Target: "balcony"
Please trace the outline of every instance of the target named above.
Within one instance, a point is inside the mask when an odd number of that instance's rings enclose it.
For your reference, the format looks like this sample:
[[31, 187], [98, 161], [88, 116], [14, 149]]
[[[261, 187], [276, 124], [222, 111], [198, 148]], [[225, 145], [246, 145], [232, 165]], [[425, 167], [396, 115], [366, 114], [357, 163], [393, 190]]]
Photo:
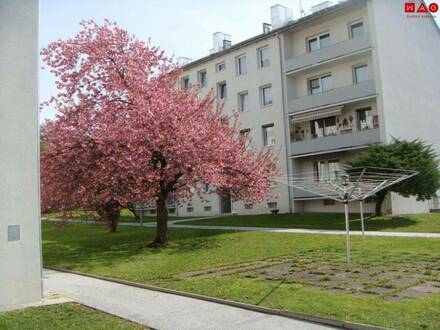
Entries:
[[319, 198], [322, 199], [323, 197], [312, 193], [310, 192], [305, 191], [298, 188], [294, 188], [293, 191], [293, 197], [295, 200], [302, 199], [315, 199]]
[[352, 101], [372, 97], [376, 95], [376, 89], [374, 80], [369, 80], [357, 84], [336, 88], [320, 94], [309, 95], [296, 98], [289, 100], [288, 107], [289, 114], [291, 114], [310, 109], [318, 108], [327, 106], [343, 104]]
[[319, 138], [300, 141], [291, 143], [291, 156], [297, 158], [311, 154], [334, 151], [340, 151], [347, 149], [365, 146], [372, 143], [380, 142], [380, 135], [378, 127], [373, 129], [371, 129], [360, 131], [356, 131], [351, 133], [341, 134]]
[[352, 39], [350, 39], [331, 45], [331, 46], [290, 58], [285, 61], [285, 73], [295, 73], [320, 64], [342, 57], [358, 54], [371, 48], [372, 44], [371, 39], [369, 34], [365, 34], [364, 36]]

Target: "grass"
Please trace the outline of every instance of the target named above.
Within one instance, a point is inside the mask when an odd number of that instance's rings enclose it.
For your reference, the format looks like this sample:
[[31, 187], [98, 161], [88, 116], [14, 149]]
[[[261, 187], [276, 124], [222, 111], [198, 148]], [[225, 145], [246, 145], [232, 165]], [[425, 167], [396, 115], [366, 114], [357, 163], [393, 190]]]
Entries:
[[[214, 226], [242, 226], [284, 228], [328, 229], [331, 230], [345, 230], [344, 214], [300, 213], [293, 214], [282, 214], [276, 215], [268, 214], [254, 215], [232, 216], [209, 219], [189, 221], [180, 223], [184, 224]], [[371, 231], [391, 231], [414, 232], [425, 232], [440, 233], [440, 213], [431, 213], [429, 214], [419, 214], [400, 216], [386, 216], [369, 218], [365, 220], [365, 229]], [[361, 222], [358, 214], [350, 214], [350, 230], [361, 230]]]
[[[278, 280], [270, 280], [260, 276], [248, 277], [238, 272], [222, 275], [182, 277], [185, 273], [225, 266], [235, 266], [239, 263], [314, 254], [315, 260], [308, 266], [317, 268], [324, 262], [344, 263], [344, 236], [310, 235], [255, 232], [231, 232], [185, 229], [172, 229], [170, 233], [171, 241], [166, 247], [159, 249], [146, 249], [146, 243], [152, 239], [154, 234], [154, 228], [141, 228], [119, 227], [117, 233], [111, 234], [101, 225], [66, 224], [62, 226], [52, 223], [43, 222], [43, 257], [45, 266], [54, 266], [160, 286], [259, 305], [333, 318], [402, 329], [435, 329], [440, 327], [440, 294], [403, 301], [388, 301], [379, 296], [362, 296], [346, 293], [340, 293], [330, 289], [310, 287], [300, 283], [288, 283]], [[352, 237], [352, 258], [355, 266], [363, 267], [398, 264], [406, 260], [417, 260], [421, 258], [440, 259], [440, 245], [437, 239], [371, 237], [364, 241], [359, 237]], [[440, 265], [432, 265], [440, 270]]]
[[[41, 216], [49, 218], [61, 218], [65, 217], [70, 219], [81, 220], [95, 220], [100, 219], [96, 211], [74, 210], [76, 211], [71, 211], [67, 213], [59, 212], [46, 213]], [[122, 209], [120, 215], [120, 222], [139, 222], [139, 220], [135, 218], [132, 212], [127, 209]], [[156, 216], [154, 215], [143, 215], [143, 222], [156, 222]], [[169, 220], [191, 219], [191, 217], [187, 217], [169, 216]]]
[[61, 330], [108, 329], [124, 330], [145, 329], [149, 328], [124, 320], [102, 312], [73, 303], [66, 303], [39, 307], [34, 307], [6, 312], [0, 314], [0, 329], [17, 330], [23, 330], [54, 329]]

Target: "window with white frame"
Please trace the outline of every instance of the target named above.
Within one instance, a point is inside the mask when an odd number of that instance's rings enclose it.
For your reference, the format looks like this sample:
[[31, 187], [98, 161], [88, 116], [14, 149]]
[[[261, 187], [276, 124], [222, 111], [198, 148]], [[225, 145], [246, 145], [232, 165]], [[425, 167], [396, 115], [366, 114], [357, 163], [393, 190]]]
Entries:
[[249, 148], [250, 144], [250, 138], [249, 140], [250, 130], [251, 132], [250, 128], [248, 128], [240, 130], [240, 135], [246, 139], [245, 144], [244, 142], [243, 150], [247, 150]]
[[249, 110], [249, 106], [248, 104], [249, 100], [249, 96], [247, 91], [245, 91], [238, 94], [238, 107], [240, 112], [246, 112]]
[[187, 89], [189, 86], [189, 77], [187, 76], [183, 77], [181, 79], [181, 88], [183, 89]]
[[354, 73], [354, 82], [355, 84], [363, 82], [368, 80], [368, 68], [366, 64], [362, 64], [364, 65], [355, 66], [353, 69]]
[[278, 205], [277, 207], [277, 202], [268, 202], [267, 205], [269, 209], [277, 209]]
[[307, 39], [307, 48], [309, 52], [311, 52], [320, 49], [325, 48], [331, 45], [330, 35], [331, 34], [327, 32], [317, 36], [311, 37]]
[[219, 72], [226, 70], [226, 63], [223, 61], [216, 64], [216, 71]]
[[340, 177], [341, 173], [339, 160], [329, 160], [327, 161], [324, 160], [320, 161], [315, 161], [314, 164], [314, 173], [315, 181], [324, 181], [330, 179], [330, 180], [334, 180]]
[[202, 87], [206, 87], [207, 85], [207, 71], [205, 70], [200, 70], [198, 73], [198, 82], [201, 86]]
[[270, 125], [265, 125], [261, 128], [263, 128], [263, 142], [264, 146], [270, 146], [275, 145], [276, 140], [275, 139], [275, 133], [274, 124], [268, 124]]
[[247, 55], [241, 55], [236, 58], [236, 65], [237, 75], [243, 75], [247, 73], [246, 56]]
[[317, 161], [315, 162], [314, 163], [314, 174], [315, 172], [314, 178], [315, 176], [315, 181], [322, 181], [327, 179], [327, 170], [325, 161]]
[[221, 82], [217, 84], [217, 96], [221, 99], [225, 99], [227, 96], [227, 87], [226, 82]]
[[312, 138], [320, 138], [328, 136], [336, 135], [337, 131], [336, 119], [335, 115], [330, 117], [317, 119], [310, 122], [311, 126], [311, 130]]
[[350, 37], [352, 38], [356, 38], [360, 37], [364, 35], [364, 26], [362, 21], [358, 22], [355, 22], [351, 24], [350, 25]]
[[260, 88], [260, 95], [261, 103], [263, 107], [271, 105], [273, 101], [272, 92], [272, 86], [270, 85], [265, 85]]
[[262, 68], [270, 66], [270, 51], [268, 46], [263, 47], [258, 49], [258, 54], [259, 68]]
[[339, 160], [329, 160], [328, 163], [329, 179], [331, 180], [335, 180], [340, 177], [340, 173], [341, 175]]
[[308, 82], [308, 90], [310, 95], [319, 94], [328, 91], [332, 89], [332, 75], [330, 74], [326, 74], [319, 77], [309, 79]]
[[374, 128], [374, 116], [371, 107], [366, 107], [368, 108], [364, 108], [356, 110], [357, 116], [357, 122], [358, 130], [365, 130]]

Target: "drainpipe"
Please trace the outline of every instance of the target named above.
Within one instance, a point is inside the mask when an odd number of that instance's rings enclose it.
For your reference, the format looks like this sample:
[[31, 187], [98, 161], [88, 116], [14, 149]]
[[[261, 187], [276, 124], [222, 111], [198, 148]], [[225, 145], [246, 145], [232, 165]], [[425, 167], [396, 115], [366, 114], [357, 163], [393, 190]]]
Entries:
[[[281, 78], [283, 113], [283, 122], [285, 134], [285, 141], [286, 165], [287, 175], [291, 174], [290, 173], [291, 164], [289, 160], [290, 140], [290, 135], [289, 118], [290, 117], [286, 116], [287, 112], [287, 103], [285, 90], [284, 59], [284, 55], [282, 42], [281, 37], [279, 33], [276, 34], [278, 40], [280, 61]], [[289, 210], [290, 214], [294, 211], [292, 195], [292, 189], [289, 185], [288, 188]]]

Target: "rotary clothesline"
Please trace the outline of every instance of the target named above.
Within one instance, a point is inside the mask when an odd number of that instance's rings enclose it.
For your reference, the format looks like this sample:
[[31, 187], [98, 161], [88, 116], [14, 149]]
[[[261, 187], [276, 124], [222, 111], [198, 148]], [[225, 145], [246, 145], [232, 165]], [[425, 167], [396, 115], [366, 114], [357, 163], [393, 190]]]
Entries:
[[315, 172], [306, 172], [290, 175], [277, 177], [274, 181], [283, 184], [323, 197], [343, 203], [345, 212], [346, 242], [347, 263], [351, 262], [350, 251], [349, 219], [348, 212], [348, 202], [359, 201], [360, 207], [362, 236], [364, 237], [363, 201], [382, 190], [394, 185], [402, 182], [418, 174], [418, 172], [407, 170], [373, 167], [344, 167], [339, 171], [322, 175]]

